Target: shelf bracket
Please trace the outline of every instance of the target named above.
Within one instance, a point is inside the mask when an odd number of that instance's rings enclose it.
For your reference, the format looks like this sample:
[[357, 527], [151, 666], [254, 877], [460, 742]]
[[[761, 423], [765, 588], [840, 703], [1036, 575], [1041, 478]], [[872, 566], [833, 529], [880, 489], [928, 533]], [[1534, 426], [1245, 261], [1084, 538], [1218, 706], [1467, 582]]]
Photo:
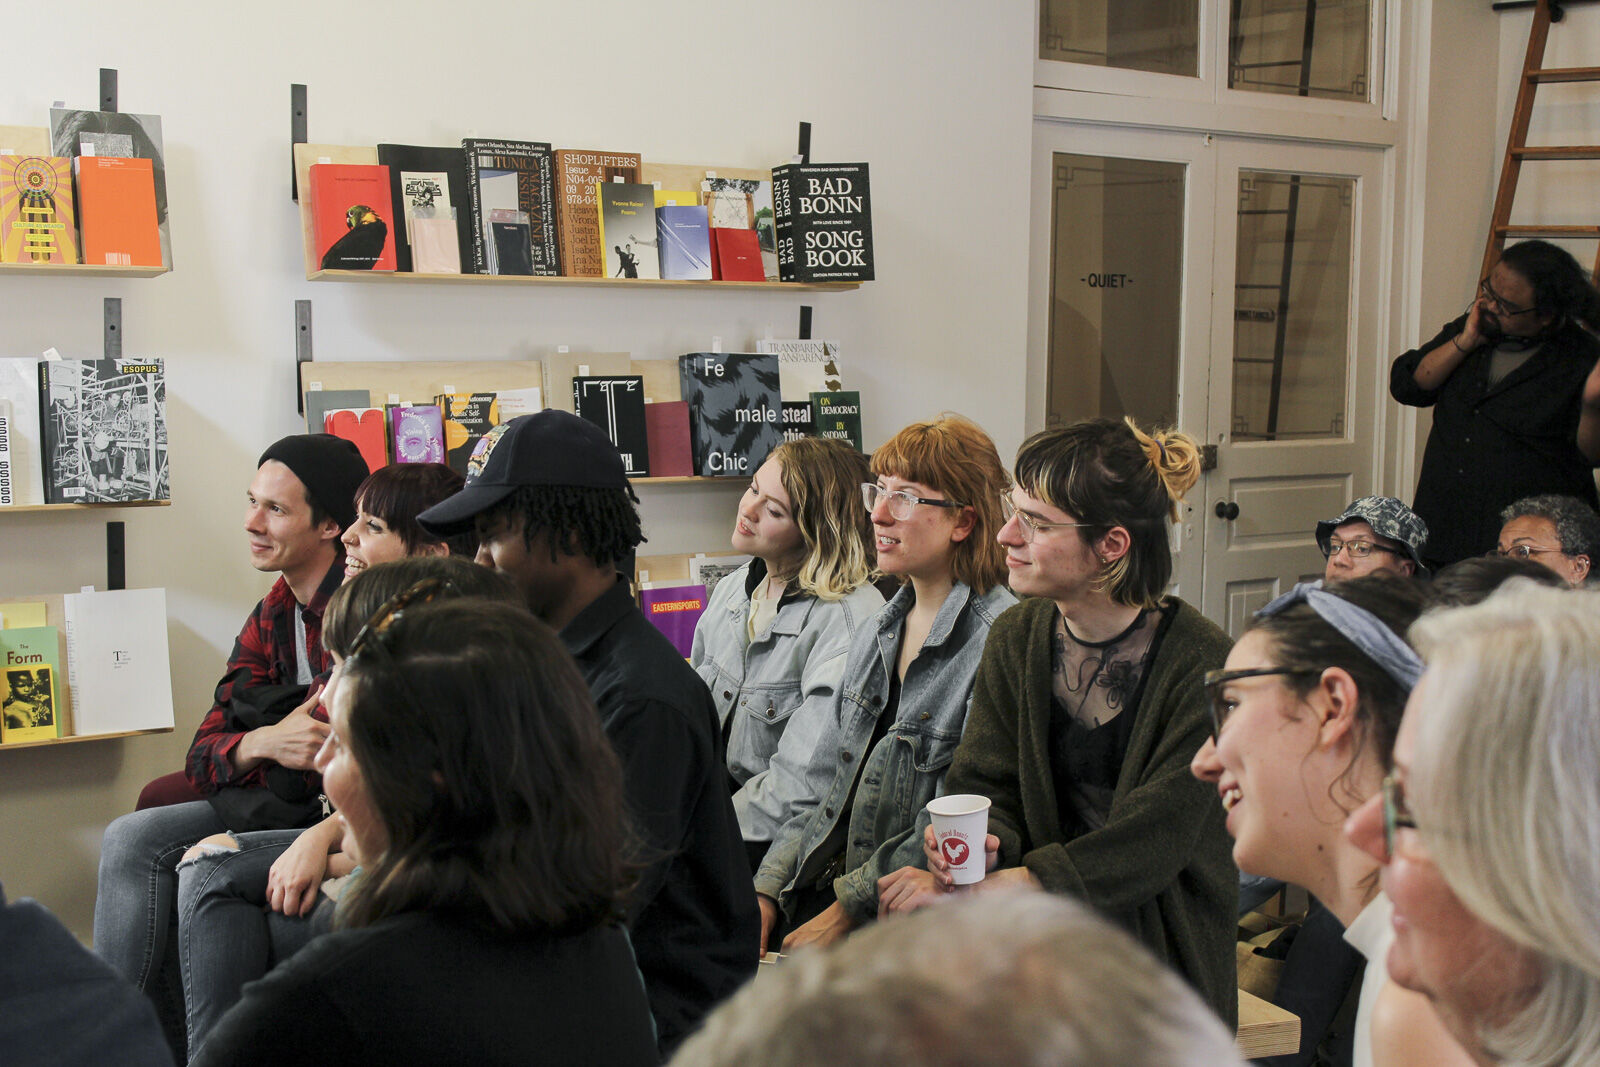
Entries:
[[291, 83], [291, 199], [298, 204], [297, 174], [294, 161], [293, 145], [306, 143], [308, 139], [307, 128], [307, 85]]
[[811, 138], [811, 123], [807, 121], [800, 121], [799, 128], [797, 154], [801, 163], [805, 164], [810, 162]]
[[122, 590], [126, 588], [125, 522], [121, 521], [111, 521], [106, 523], [106, 551], [107, 573], [106, 589], [111, 590]]
[[799, 309], [799, 325], [797, 337], [802, 340], [809, 340], [812, 336], [812, 307], [808, 305], [801, 305]]
[[299, 414], [304, 415], [304, 366], [313, 361], [312, 342], [312, 318], [311, 301], [307, 299], [295, 300], [296, 403], [296, 409]]
[[116, 69], [108, 68], [99, 68], [99, 98], [100, 110], [107, 112], [116, 112], [118, 108], [118, 73]]
[[120, 297], [104, 299], [104, 356], [108, 359], [120, 359], [123, 351], [122, 342], [122, 314]]

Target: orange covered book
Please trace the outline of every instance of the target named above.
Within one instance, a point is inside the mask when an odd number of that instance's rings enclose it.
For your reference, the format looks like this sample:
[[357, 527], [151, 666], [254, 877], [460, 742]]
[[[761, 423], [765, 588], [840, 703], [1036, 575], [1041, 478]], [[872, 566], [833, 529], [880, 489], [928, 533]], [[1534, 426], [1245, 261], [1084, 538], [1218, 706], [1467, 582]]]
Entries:
[[153, 165], [151, 159], [116, 157], [80, 156], [73, 161], [77, 180], [79, 219], [82, 236], [82, 262], [99, 266], [163, 266], [157, 217]]

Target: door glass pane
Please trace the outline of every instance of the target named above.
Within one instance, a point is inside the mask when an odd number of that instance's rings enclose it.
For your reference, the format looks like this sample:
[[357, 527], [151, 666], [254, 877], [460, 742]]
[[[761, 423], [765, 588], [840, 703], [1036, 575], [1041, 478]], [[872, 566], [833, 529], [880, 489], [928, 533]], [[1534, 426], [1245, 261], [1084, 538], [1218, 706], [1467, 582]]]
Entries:
[[1197, 75], [1199, 0], [1040, 0], [1040, 59], [1086, 64], [1193, 77]]
[[1234, 441], [1340, 437], [1344, 435], [1351, 304], [1351, 263], [1354, 179], [1311, 175], [1240, 171], [1231, 429]]
[[1233, 89], [1365, 102], [1370, 99], [1368, 62], [1372, 17], [1372, 0], [1233, 0], [1229, 28], [1229, 87]]
[[1185, 194], [1185, 164], [1057, 153], [1053, 155], [1051, 288], [1046, 425], [1063, 425], [1086, 417], [1132, 415], [1143, 425], [1171, 426], [1176, 422]]

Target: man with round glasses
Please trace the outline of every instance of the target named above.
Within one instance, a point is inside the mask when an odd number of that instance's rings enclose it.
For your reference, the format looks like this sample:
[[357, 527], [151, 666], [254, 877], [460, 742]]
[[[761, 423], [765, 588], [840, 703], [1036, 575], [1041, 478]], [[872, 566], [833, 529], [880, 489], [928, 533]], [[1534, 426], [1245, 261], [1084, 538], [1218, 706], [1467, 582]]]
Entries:
[[1428, 527], [1417, 514], [1393, 497], [1367, 496], [1352, 502], [1340, 516], [1317, 523], [1315, 534], [1317, 543], [1327, 561], [1324, 577], [1327, 581], [1345, 580], [1376, 573], [1427, 577], [1428, 571], [1421, 561], [1420, 553], [1428, 538]]

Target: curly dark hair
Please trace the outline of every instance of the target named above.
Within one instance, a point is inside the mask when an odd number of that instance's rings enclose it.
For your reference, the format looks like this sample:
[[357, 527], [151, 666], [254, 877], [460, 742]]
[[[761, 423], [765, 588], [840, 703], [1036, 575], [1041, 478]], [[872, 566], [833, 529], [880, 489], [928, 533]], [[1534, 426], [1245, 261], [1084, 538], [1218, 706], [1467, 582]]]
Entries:
[[1592, 328], [1600, 327], [1600, 296], [1587, 273], [1567, 250], [1543, 240], [1528, 240], [1506, 248], [1499, 261], [1527, 281], [1534, 291], [1537, 311], [1542, 315], [1575, 319]]
[[597, 566], [620, 564], [630, 557], [637, 545], [645, 541], [637, 509], [637, 497], [628, 489], [541, 485], [520, 487], [481, 514], [479, 522], [491, 525], [502, 519], [520, 518], [525, 544], [530, 550], [541, 533], [548, 534], [552, 562], [558, 562], [558, 552], [589, 557]]

